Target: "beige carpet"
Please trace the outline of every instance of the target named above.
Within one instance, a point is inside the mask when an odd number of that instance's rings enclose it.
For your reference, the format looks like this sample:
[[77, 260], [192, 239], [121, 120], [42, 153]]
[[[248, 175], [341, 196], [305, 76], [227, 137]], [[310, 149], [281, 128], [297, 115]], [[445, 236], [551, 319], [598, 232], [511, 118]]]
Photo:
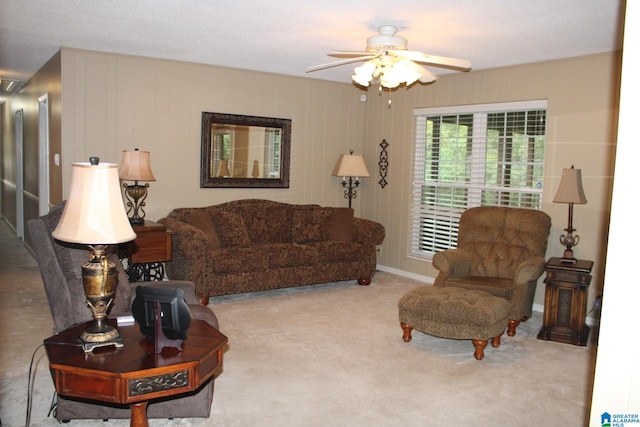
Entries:
[[[212, 299], [210, 306], [217, 314], [223, 331], [229, 338], [222, 375], [217, 379], [212, 413], [209, 419], [150, 420], [150, 426], [462, 426], [584, 426], [588, 415], [595, 349], [537, 340], [536, 335], [542, 323], [539, 313], [518, 328], [517, 337], [503, 337], [501, 348], [486, 348], [484, 361], [474, 360], [472, 342], [440, 339], [415, 332], [412, 343], [403, 343], [397, 316], [397, 301], [406, 291], [422, 283], [379, 271], [368, 288], [345, 282]], [[2, 222], [0, 226], [0, 288], [4, 297], [0, 300], [3, 348], [1, 353], [0, 414], [4, 427], [25, 425], [29, 361], [34, 350], [51, 332], [52, 325], [36, 264]], [[47, 414], [53, 389], [44, 352], [41, 348], [38, 352], [31, 426], [54, 426], [58, 423]], [[129, 421], [113, 420], [106, 424], [101, 421], [72, 421], [69, 426], [127, 426]]]

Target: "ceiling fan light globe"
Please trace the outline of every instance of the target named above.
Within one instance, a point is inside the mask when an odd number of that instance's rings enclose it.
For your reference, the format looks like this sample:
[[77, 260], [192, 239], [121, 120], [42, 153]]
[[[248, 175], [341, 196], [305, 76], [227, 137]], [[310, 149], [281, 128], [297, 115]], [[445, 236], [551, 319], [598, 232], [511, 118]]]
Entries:
[[396, 79], [393, 75], [383, 74], [380, 78], [380, 83], [383, 87], [392, 89], [398, 87], [400, 83], [400, 81]]
[[435, 76], [429, 76], [423, 75], [419, 80], [421, 83], [426, 84], [434, 82], [436, 80]]
[[411, 85], [420, 79], [421, 75], [419, 74], [415, 75], [413, 75], [409, 77], [405, 80], [406, 85], [409, 86]]
[[422, 74], [416, 70], [411, 61], [405, 60], [397, 64], [398, 66], [398, 71], [401, 75], [400, 80], [406, 82], [407, 87], [408, 86], [414, 83], [423, 76]]
[[368, 61], [362, 65], [355, 68], [354, 70], [354, 74], [352, 78], [356, 83], [364, 87], [369, 87], [370, 82], [373, 78], [373, 74], [376, 69], [376, 65], [372, 61]]
[[363, 64], [359, 66], [354, 69], [355, 74], [362, 75], [372, 75], [376, 67], [376, 66], [372, 61], [368, 61]]
[[355, 73], [352, 77], [352, 80], [359, 85], [364, 87], [368, 87], [370, 84], [370, 78], [368, 79], [364, 76], [356, 74]]

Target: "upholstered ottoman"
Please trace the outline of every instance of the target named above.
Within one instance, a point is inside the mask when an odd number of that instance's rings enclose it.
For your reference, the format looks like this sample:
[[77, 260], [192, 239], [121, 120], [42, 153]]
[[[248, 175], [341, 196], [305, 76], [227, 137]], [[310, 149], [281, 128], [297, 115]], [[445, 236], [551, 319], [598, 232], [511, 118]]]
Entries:
[[399, 318], [403, 332], [403, 340], [408, 343], [411, 339], [411, 333], [414, 328], [419, 331], [431, 335], [451, 339], [471, 339], [475, 348], [474, 356], [478, 361], [484, 357], [484, 349], [490, 339], [493, 347], [499, 347], [501, 336], [507, 326], [510, 306], [507, 300], [492, 295], [483, 291], [449, 287], [420, 286], [406, 293], [398, 302]]

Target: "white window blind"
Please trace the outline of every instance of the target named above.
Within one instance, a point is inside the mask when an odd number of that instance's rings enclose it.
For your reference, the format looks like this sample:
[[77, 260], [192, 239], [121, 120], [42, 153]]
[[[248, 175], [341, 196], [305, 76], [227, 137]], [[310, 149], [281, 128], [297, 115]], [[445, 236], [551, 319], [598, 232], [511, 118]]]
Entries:
[[281, 160], [280, 156], [281, 134], [281, 130], [276, 128], [267, 128], [265, 132], [265, 143], [266, 151], [265, 149], [264, 168], [263, 175], [270, 178], [280, 178], [280, 168]]
[[511, 206], [539, 209], [541, 202], [546, 120], [546, 101], [531, 101], [415, 110], [416, 134], [414, 161], [413, 208], [411, 214], [411, 255], [430, 258], [433, 254], [456, 246], [459, 220], [461, 213], [468, 208], [476, 206]]

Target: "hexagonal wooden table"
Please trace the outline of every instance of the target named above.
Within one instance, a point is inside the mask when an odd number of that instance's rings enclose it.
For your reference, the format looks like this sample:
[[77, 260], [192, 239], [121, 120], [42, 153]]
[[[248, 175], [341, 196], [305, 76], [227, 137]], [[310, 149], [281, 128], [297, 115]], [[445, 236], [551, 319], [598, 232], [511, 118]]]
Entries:
[[112, 319], [108, 321], [118, 329], [125, 347], [117, 348], [113, 346], [96, 348], [92, 353], [85, 353], [78, 341], [80, 335], [92, 321], [79, 325], [48, 338], [44, 342], [56, 391], [61, 395], [113, 403], [128, 404], [132, 410], [131, 427], [149, 426], [146, 411], [149, 400], [194, 391], [212, 377], [222, 366], [222, 349], [228, 338], [204, 321], [193, 319], [187, 331], [187, 337], [180, 352], [174, 349], [169, 349], [161, 354], [155, 354], [153, 342], [141, 334], [137, 324], [116, 325]]

